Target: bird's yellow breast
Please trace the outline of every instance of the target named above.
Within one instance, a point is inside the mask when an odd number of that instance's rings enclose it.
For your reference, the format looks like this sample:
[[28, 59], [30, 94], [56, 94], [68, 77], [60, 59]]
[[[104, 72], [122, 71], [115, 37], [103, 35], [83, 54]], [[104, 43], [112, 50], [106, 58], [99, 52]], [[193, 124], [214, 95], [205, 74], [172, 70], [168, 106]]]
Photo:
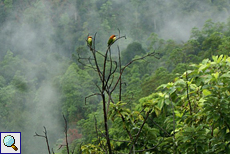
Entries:
[[88, 38], [88, 41], [92, 41], [92, 38]]

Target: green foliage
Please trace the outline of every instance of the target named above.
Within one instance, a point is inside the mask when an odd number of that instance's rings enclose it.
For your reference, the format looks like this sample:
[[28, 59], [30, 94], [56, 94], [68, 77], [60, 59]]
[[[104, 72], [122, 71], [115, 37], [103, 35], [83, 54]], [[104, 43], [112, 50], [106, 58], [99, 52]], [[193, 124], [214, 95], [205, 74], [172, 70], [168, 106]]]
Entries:
[[227, 146], [229, 142], [227, 138], [229, 129], [229, 108], [228, 110], [229, 102], [229, 96], [228, 85], [230, 81], [229, 78], [229, 70], [230, 58], [226, 56], [221, 55], [219, 56], [213, 56], [213, 61], [206, 59], [201, 63], [197, 65], [192, 65], [194, 70], [189, 70], [185, 73], [173, 83], [169, 83], [161, 86], [161, 88], [168, 88], [164, 91], [165, 95], [170, 94], [165, 98], [169, 97], [175, 105], [176, 127], [174, 131], [176, 132], [175, 137], [177, 144], [177, 150], [183, 153], [214, 153], [223, 152], [230, 147]]
[[[128, 42], [128, 46], [122, 42], [122, 65], [147, 53], [155, 51], [159, 54], [160, 60], [151, 57], [135, 62], [125, 70], [122, 80], [122, 102], [116, 102], [118, 93], [116, 89], [113, 98], [116, 103], [110, 105], [108, 126], [111, 139], [112, 150], [118, 153], [129, 153], [132, 144], [128, 131], [135, 139], [149, 111], [149, 116], [144, 125], [135, 144], [136, 153], [196, 153], [229, 153], [230, 133], [229, 99], [230, 67], [229, 53], [230, 49], [230, 20], [226, 23], [215, 22], [211, 20], [207, 20], [202, 28], [192, 28], [190, 40], [178, 44], [177, 40], [163, 40], [156, 34], [163, 31], [169, 18], [173, 20], [180, 16], [180, 21], [197, 18], [201, 21], [212, 17], [216, 18], [217, 13], [228, 14], [230, 3], [226, 0], [191, 1], [187, 0], [161, 1], [140, 0], [118, 1], [111, 0], [107, 1], [91, 0], [87, 1], [61, 0], [46, 1], [28, 0], [2, 0], [0, 4], [0, 25], [1, 29], [0, 46], [0, 129], [4, 131], [20, 131], [30, 139], [22, 141], [23, 153], [31, 153], [35, 149], [30, 150], [31, 145], [36, 145], [35, 150], [45, 149], [43, 144], [34, 144], [37, 142], [32, 137], [35, 130], [44, 125], [51, 126], [63, 120], [58, 116], [64, 113], [67, 117], [70, 128], [77, 128], [82, 134], [82, 138], [74, 139], [70, 146], [78, 153], [81, 145], [82, 153], [104, 153], [103, 149], [106, 145], [103, 128], [103, 117], [101, 101], [97, 96], [87, 99], [85, 106], [85, 97], [96, 90], [96, 86], [100, 81], [95, 78], [95, 72], [80, 64], [75, 58], [72, 62], [71, 55], [76, 51], [85, 58], [90, 57], [89, 52], [85, 47], [85, 41], [87, 34], [93, 35], [97, 31], [96, 45], [97, 51], [104, 51], [108, 37], [112, 33], [117, 34], [117, 28], [126, 33]], [[55, 134], [63, 126], [53, 126], [54, 131], [49, 131], [52, 146], [57, 138], [63, 138], [62, 133], [59, 137]], [[99, 64], [103, 63], [102, 58], [97, 56]], [[116, 53], [112, 53], [113, 59], [118, 59]], [[95, 130], [95, 121], [97, 121], [98, 131]], [[65, 149], [58, 153], [67, 153]], [[114, 73], [115, 78], [120, 74]]]
[[[158, 88], [158, 91], [144, 98], [140, 99], [140, 104], [131, 110], [128, 108], [127, 103], [119, 102], [115, 104], [110, 104], [110, 109], [109, 114], [113, 124], [110, 130], [110, 134], [112, 139], [129, 141], [129, 136], [125, 131], [129, 131], [132, 136], [136, 135], [146, 117], [146, 113], [150, 111], [150, 116], [143, 128], [138, 141], [135, 146], [136, 150], [145, 148], [150, 149], [151, 153], [173, 153], [173, 151], [177, 153], [222, 153], [229, 150], [229, 131], [230, 127], [229, 120], [229, 110], [229, 96], [230, 94], [228, 86], [230, 83], [230, 75], [229, 71], [230, 63], [230, 58], [226, 56], [221, 55], [219, 56], [213, 56], [213, 61], [206, 59], [199, 64], [192, 64], [190, 70], [187, 71], [179, 77], [175, 78], [173, 83], [163, 84]], [[128, 152], [130, 144], [129, 142], [113, 142], [114, 149], [123, 152]], [[153, 149], [153, 145], [159, 145]], [[97, 150], [98, 146], [92, 149]], [[123, 117], [124, 121], [120, 119]], [[156, 122], [153, 123], [151, 119]]]
[[9, 13], [13, 7], [13, 0], [4, 0], [4, 3], [6, 11]]
[[[111, 5], [112, 5], [111, 1], [107, 1], [106, 3], [102, 4], [101, 8], [100, 9], [101, 18], [103, 19], [102, 22], [101, 26], [106, 30], [108, 31], [110, 30], [113, 23], [113, 22], [109, 22], [109, 20], [112, 20], [113, 21], [115, 16], [115, 15], [112, 14], [111, 11], [112, 13], [112, 9]], [[112, 23], [111, 24], [111, 25], [108, 24]]]
[[141, 86], [142, 90], [142, 95], [145, 96], [149, 95], [153, 92], [156, 91], [157, 87], [164, 83], [168, 82], [168, 81], [173, 79], [174, 75], [169, 73], [165, 68], [159, 68], [153, 73], [155, 74], [151, 76], [144, 81]]
[[[229, 92], [228, 87], [229, 83], [229, 58], [220, 54], [229, 52], [228, 47], [228, 37], [224, 31], [222, 23], [214, 23], [209, 20], [201, 31], [197, 29], [193, 29], [191, 39], [183, 44], [178, 44], [171, 40], [168, 41], [160, 40], [154, 35], [149, 49], [159, 51], [162, 58], [157, 66], [164, 66], [153, 73], [149, 69], [152, 65], [147, 65], [151, 58], [144, 61], [137, 62], [126, 70], [123, 80], [126, 84], [123, 89], [123, 101], [115, 104], [110, 104], [110, 111], [109, 111], [111, 123], [110, 128], [110, 136], [117, 141], [113, 141], [114, 151], [128, 153], [132, 142], [129, 135], [136, 137], [142, 125], [147, 113], [150, 112], [150, 115], [143, 127], [141, 133], [139, 134], [138, 141], [135, 145], [135, 150], [140, 151], [146, 149], [151, 153], [223, 153], [229, 150], [229, 142], [228, 138], [229, 134], [229, 107]], [[212, 57], [213, 61], [206, 59], [199, 64], [190, 64], [194, 62], [199, 62], [204, 58], [209, 58]], [[142, 71], [152, 73], [151, 77], [145, 73], [141, 75]], [[139, 103], [137, 103], [138, 98], [141, 98]], [[168, 60], [166, 64], [165, 60]]]
[[70, 121], [77, 121], [83, 118], [85, 111], [84, 107], [83, 109], [84, 103], [84, 97], [81, 96], [85, 96], [91, 91], [82, 91], [82, 88], [85, 88], [89, 90], [92, 86], [93, 84], [89, 82], [92, 82], [92, 77], [87, 73], [89, 72], [79, 69], [79, 67], [74, 63], [69, 66], [69, 67], [66, 71], [61, 80], [61, 84], [63, 96], [62, 100], [63, 102], [63, 111], [67, 117], [68, 117]]
[[103, 154], [104, 153], [102, 149], [98, 146], [96, 146], [92, 144], [87, 144], [89, 145], [85, 145], [81, 147], [82, 152], [85, 154]]
[[20, 63], [18, 57], [15, 57], [12, 52], [8, 50], [5, 56], [4, 57], [4, 58], [0, 63], [1, 68], [0, 69], [1, 74], [7, 81], [8, 83], [14, 76], [14, 74], [19, 67], [20, 67]]
[[126, 49], [126, 50], [122, 52], [121, 57], [122, 55], [122, 61], [123, 65], [125, 65], [132, 60], [135, 56], [140, 55], [142, 55], [146, 53], [147, 52], [143, 49], [141, 44], [137, 42], [132, 42], [134, 43], [129, 44]]

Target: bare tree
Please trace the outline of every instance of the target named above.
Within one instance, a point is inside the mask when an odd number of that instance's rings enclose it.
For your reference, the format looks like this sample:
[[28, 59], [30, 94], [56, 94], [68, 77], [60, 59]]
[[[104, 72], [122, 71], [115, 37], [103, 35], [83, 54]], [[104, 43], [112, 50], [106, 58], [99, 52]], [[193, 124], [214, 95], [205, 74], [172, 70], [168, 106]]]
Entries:
[[42, 137], [46, 139], [47, 146], [49, 154], [51, 154], [50, 148], [48, 140], [47, 131], [45, 126], [43, 126], [44, 128], [44, 132], [43, 130], [44, 135], [40, 135], [35, 132], [35, 135], [34, 136]]
[[[67, 124], [67, 120], [65, 116], [63, 114], [63, 118], [65, 122], [65, 133], [64, 131], [65, 135], [65, 143], [67, 144], [63, 145], [60, 145], [59, 149], [58, 147], [58, 150], [62, 148], [64, 146], [65, 146], [67, 150], [67, 154], [70, 154], [70, 151], [68, 142], [68, 138], [67, 134], [68, 136], [67, 130], [68, 126]], [[33, 136], [42, 137], [46, 139], [46, 141], [49, 154], [51, 154], [50, 147], [48, 139], [47, 131], [45, 126], [43, 126], [44, 128], [44, 132], [43, 130], [44, 135], [40, 135], [35, 132], [35, 135]], [[52, 154], [54, 154], [53, 147], [52, 149]], [[73, 154], [75, 149], [73, 149], [72, 154]]]
[[[112, 58], [111, 53], [111, 47], [117, 41], [121, 39], [126, 39], [126, 36], [121, 36], [120, 34], [120, 30], [118, 29], [119, 34], [118, 35], [117, 39], [113, 42], [113, 44], [109, 45], [108, 46], [104, 54], [96, 50], [96, 37], [97, 33], [96, 32], [93, 38], [93, 44], [92, 46], [88, 45], [92, 55], [92, 59], [91, 57], [82, 57], [78, 54], [78, 59], [79, 63], [91, 68], [98, 74], [98, 78], [100, 79], [100, 84], [102, 85], [96, 85], [99, 91], [90, 95], [85, 97], [85, 105], [87, 100], [87, 99], [93, 96], [97, 95], [101, 96], [103, 105], [103, 110], [104, 124], [105, 134], [103, 135], [106, 139], [107, 143], [107, 148], [105, 152], [111, 154], [112, 154], [112, 151], [110, 142], [111, 138], [109, 137], [108, 116], [109, 107], [110, 103], [114, 103], [112, 96], [113, 96], [113, 93], [119, 84], [119, 101], [121, 101], [122, 91], [121, 93], [122, 87], [122, 76], [124, 72], [125, 69], [134, 62], [140, 60], [147, 58], [145, 57], [154, 56], [156, 59], [158, 53], [155, 52], [149, 53], [142, 57], [131, 60], [131, 61], [122, 67], [121, 64], [120, 51], [119, 46], [117, 46], [118, 52], [118, 62]], [[129, 136], [131, 140], [127, 142], [132, 142], [132, 147], [138, 139], [140, 133], [149, 115], [149, 112], [148, 112], [139, 132], [135, 138], [131, 135], [130, 131], [126, 128], [124, 128]], [[97, 56], [102, 56], [103, 60], [103, 63], [101, 67], [98, 62], [98, 61]], [[121, 119], [125, 124], [125, 119], [122, 114], [120, 114]], [[119, 73], [118, 77], [116, 80], [114, 76], [115, 73]], [[95, 127], [97, 133], [97, 127]]]
[[[111, 51], [111, 46], [117, 41], [123, 38], [126, 39], [126, 36], [120, 36], [120, 31], [118, 28], [119, 34], [116, 40], [112, 44], [108, 45], [106, 52], [104, 54], [96, 50], [95, 42], [97, 33], [96, 32], [93, 38], [93, 46], [88, 45], [89, 48], [93, 57], [94, 58], [88, 57], [81, 57], [78, 53], [78, 61], [82, 64], [92, 69], [97, 73], [100, 80], [101, 85], [96, 85], [99, 91], [90, 95], [85, 97], [85, 105], [87, 100], [87, 99], [93, 96], [97, 95], [101, 96], [103, 105], [103, 110], [104, 124], [105, 134], [101, 133], [102, 136], [106, 138], [107, 144], [106, 149], [102, 148], [105, 153], [112, 154], [112, 150], [110, 140], [113, 140], [119, 142], [125, 142], [130, 143], [130, 153], [135, 152], [135, 145], [150, 113], [150, 110], [147, 114], [146, 117], [141, 125], [139, 130], [137, 134], [136, 134], [134, 138], [126, 126], [124, 128], [130, 139], [129, 141], [123, 141], [109, 138], [108, 115], [109, 107], [110, 103], [115, 103], [112, 97], [114, 92], [119, 84], [119, 101], [123, 100], [122, 99], [122, 76], [126, 68], [134, 62], [140, 60], [144, 59], [147, 57], [152, 56], [158, 59], [157, 55], [159, 55], [155, 51], [147, 54], [141, 57], [132, 60], [122, 67], [121, 64], [121, 59], [119, 46], [117, 46], [118, 52], [118, 62], [112, 58]], [[64, 146], [66, 146], [68, 154], [70, 153], [70, 151], [67, 136], [67, 121], [64, 115], [63, 116], [65, 123], [65, 139], [66, 145], [60, 145], [59, 149]], [[44, 135], [40, 135], [35, 132], [34, 136], [43, 137], [46, 139], [47, 146], [49, 154], [51, 154], [47, 133], [46, 127], [44, 126]], [[98, 132], [101, 131], [97, 127], [97, 121], [95, 116], [95, 127], [98, 140], [100, 141], [101, 139]], [[99, 65], [98, 61], [97, 56], [102, 56], [103, 60], [102, 66]], [[119, 113], [123, 123], [125, 124], [125, 119], [123, 115]], [[117, 71], [119, 74], [117, 79], [115, 79], [114, 75]], [[87, 61], [89, 65], [86, 65], [83, 61]], [[136, 152], [146, 151], [144, 150], [136, 150]], [[158, 145], [154, 147], [150, 149], [155, 149]], [[72, 154], [75, 152], [73, 148]], [[53, 148], [52, 149], [52, 153], [54, 153]], [[79, 147], [81, 148], [81, 143]], [[81, 154], [81, 149], [80, 151]]]

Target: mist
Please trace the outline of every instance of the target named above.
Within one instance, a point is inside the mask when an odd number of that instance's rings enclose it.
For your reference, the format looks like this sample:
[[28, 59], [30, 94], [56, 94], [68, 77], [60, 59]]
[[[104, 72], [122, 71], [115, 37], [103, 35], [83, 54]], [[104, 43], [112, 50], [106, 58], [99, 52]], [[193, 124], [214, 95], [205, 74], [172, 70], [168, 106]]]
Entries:
[[[64, 71], [62, 63], [63, 65], [64, 58], [56, 58], [60, 53], [62, 46], [58, 45], [52, 38], [55, 33], [51, 20], [51, 11], [46, 8], [51, 6], [51, 4], [45, 1], [41, 1], [35, 3], [27, 8], [24, 11], [29, 13], [23, 16], [17, 9], [12, 11], [12, 13], [7, 16], [4, 23], [1, 27], [0, 33], [2, 42], [1, 51], [1, 60], [5, 57], [6, 52], [12, 52], [13, 54], [12, 58], [18, 57], [17, 58], [18, 65], [14, 66], [9, 65], [14, 68], [10, 71], [15, 71], [11, 76], [7, 76], [7, 80], [12, 80], [15, 78], [21, 82], [25, 81], [26, 87], [23, 92], [16, 86], [11, 86], [12, 95], [19, 95], [19, 97], [12, 96], [17, 98], [8, 104], [10, 106], [14, 105], [16, 107], [22, 109], [20, 114], [20, 110], [14, 114], [15, 110], [9, 111], [9, 114], [14, 116], [9, 118], [7, 123], [12, 123], [6, 127], [0, 124], [0, 131], [14, 131], [22, 133], [22, 153], [34, 154], [41, 153], [48, 153], [46, 146], [45, 138], [38, 137], [34, 137], [35, 132], [41, 135], [44, 135], [44, 130], [43, 126], [45, 126], [47, 130], [50, 144], [51, 147], [55, 147], [56, 141], [63, 136], [63, 127], [61, 107], [61, 102], [57, 100], [59, 94], [53, 83], [53, 77], [58, 75]], [[16, 15], [18, 15], [19, 20], [14, 20]]]
[[[2, 120], [0, 124], [0, 131], [13, 131], [22, 132], [22, 153], [27, 154], [47, 153], [46, 143], [44, 138], [34, 137], [35, 133], [43, 135], [43, 125], [47, 128], [50, 145], [55, 148], [58, 140], [62, 139], [64, 127], [62, 116], [63, 112], [62, 108], [64, 103], [61, 97], [60, 84], [62, 76], [67, 70], [72, 61], [72, 55], [78, 47], [86, 45], [85, 40], [88, 34], [94, 35], [97, 31], [96, 48], [101, 51], [105, 51], [108, 37], [113, 34], [118, 34], [118, 27], [121, 31], [121, 35], [126, 35], [127, 39], [119, 43], [121, 50], [125, 49], [129, 43], [136, 41], [141, 43], [146, 47], [150, 34], [155, 33], [165, 40], [172, 39], [179, 42], [188, 40], [193, 27], [201, 28], [207, 19], [211, 19], [216, 22], [226, 22], [229, 15], [228, 10], [224, 9], [210, 13], [215, 4], [210, 4], [205, 1], [199, 1], [194, 3], [198, 8], [188, 13], [184, 13], [185, 8], [178, 8], [179, 1], [175, 0], [167, 0], [159, 1], [147, 0], [143, 1], [137, 0], [117, 0], [107, 1], [91, 0], [87, 5], [86, 2], [77, 0], [55, 1], [49, 1], [41, 0], [39, 1], [13, 1], [12, 7], [7, 7], [5, 2], [1, 1], [1, 11], [8, 15], [1, 14], [2, 20], [0, 32], [0, 62], [2, 66], [7, 64], [8, 68], [1, 68], [1, 75], [5, 79], [4, 84], [0, 89], [6, 93], [0, 95], [7, 95], [7, 98], [1, 98], [1, 100], [8, 101], [6, 106], [14, 106], [19, 107], [23, 114], [16, 110], [9, 110], [9, 115], [13, 116], [6, 120]], [[25, 84], [25, 88], [22, 92], [13, 81]], [[6, 57], [8, 52], [9, 58]]]

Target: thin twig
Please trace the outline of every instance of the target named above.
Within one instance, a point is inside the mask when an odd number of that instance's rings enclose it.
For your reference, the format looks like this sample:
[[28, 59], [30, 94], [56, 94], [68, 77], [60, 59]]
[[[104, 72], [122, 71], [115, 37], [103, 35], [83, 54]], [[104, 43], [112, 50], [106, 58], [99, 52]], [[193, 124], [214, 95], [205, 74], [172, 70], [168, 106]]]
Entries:
[[151, 52], [153, 53], [148, 53], [148, 54], [142, 57], [134, 59], [124, 66], [121, 71], [120, 74], [119, 78], [118, 78], [116, 83], [113, 88], [112, 87], [111, 93], [114, 91], [120, 80], [123, 73], [126, 68], [127, 67], [132, 64], [132, 63], [136, 61], [141, 60], [149, 56], [153, 56], [158, 59], [160, 58], [156, 57], [156, 53], [157, 54], [159, 53]]
[[94, 34], [94, 39], [93, 37], [94, 41], [93, 39], [93, 47], [94, 45], [93, 50], [94, 54], [96, 50], [95, 45], [97, 43], [95, 43], [97, 32]]
[[152, 119], [152, 122], [158, 127], [166, 134], [168, 135], [166, 136], [170, 136], [170, 134], [164, 129], [159, 125]]
[[187, 71], [187, 67], [186, 70], [186, 86], [187, 98], [190, 110], [190, 115], [192, 115], [192, 109], [190, 100], [189, 95], [189, 91], [188, 82]]
[[[89, 63], [92, 67], [93, 68], [94, 68], [92, 63], [91, 60], [95, 60], [90, 58], [90, 56], [88, 59]], [[93, 69], [96, 70], [96, 69], [97, 68]]]
[[[125, 129], [130, 138], [131, 141], [133, 141], [133, 136], [132, 135], [126, 126], [125, 122], [126, 122], [124, 117], [120, 112], [119, 113], [115, 107], [115, 111], [118, 112], [122, 119], [123, 124], [125, 125]], [[111, 100], [114, 105], [114, 102], [111, 96]]]
[[97, 124], [97, 120], [94, 114], [95, 125], [96, 133], [98, 140], [100, 146], [101, 140], [100, 142], [100, 138], [98, 134]]
[[107, 51], [110, 47], [111, 46], [117, 41], [122, 38], [125, 38], [126, 40], [126, 36], [119, 36], [113, 43], [109, 45]]
[[75, 148], [73, 148], [72, 153], [73, 154], [74, 154]]
[[82, 154], [82, 150], [81, 149], [82, 141], [79, 147], [79, 154]]
[[[96, 71], [98, 70], [91, 65], [92, 66], [89, 66], [80, 61], [83, 59], [85, 60], [89, 60], [89, 58], [84, 58], [80, 57], [79, 53], [78, 55], [78, 59], [77, 59], [79, 63], [86, 67], [93, 69], [95, 71]], [[94, 60], [93, 58], [92, 60]], [[100, 73], [100, 72], [99, 71], [99, 73]]]
[[110, 84], [107, 86], [108, 92], [111, 87], [113, 83], [114, 77], [114, 76], [113, 74]]
[[131, 141], [122, 140], [118, 140], [110, 138], [110, 139], [114, 141], [121, 142], [131, 143]]
[[[100, 78], [101, 82], [101, 87], [97, 86], [98, 90], [99, 89], [100, 93], [95, 93], [90, 95], [85, 98], [85, 102], [86, 104], [86, 99], [90, 97], [95, 95], [99, 95], [102, 97], [103, 105], [105, 134], [104, 134], [107, 141], [107, 148], [105, 152], [111, 154], [112, 152], [110, 141], [107, 121], [108, 121], [107, 117], [108, 115], [110, 100], [113, 104], [114, 102], [112, 98], [112, 93], [115, 89], [119, 82], [120, 84], [119, 101], [121, 101], [121, 86], [122, 84], [121, 77], [126, 67], [127, 67], [135, 61], [143, 59], [148, 56], [153, 56], [157, 58], [159, 58], [155, 56], [159, 53], [150, 53], [140, 58], [135, 59], [131, 61], [126, 65], [122, 68], [121, 67], [120, 50], [118, 46], [119, 58], [119, 63], [120, 71], [119, 69], [120, 74], [118, 79], [115, 81], [115, 85], [113, 82], [114, 78], [114, 73], [116, 72], [117, 68], [118, 67], [117, 62], [112, 60], [111, 52], [111, 48], [110, 47], [117, 41], [122, 38], [126, 38], [126, 36], [120, 36], [120, 30], [118, 29], [119, 34], [117, 39], [111, 44], [108, 47], [104, 55], [97, 51], [96, 51], [95, 47], [96, 33], [95, 34], [93, 42], [93, 49], [91, 50], [93, 55], [93, 58], [89, 58], [87, 59], [92, 68], [97, 72]], [[139, 137], [141, 131], [149, 115], [149, 112], [148, 112], [144, 121], [140, 128], [140, 129], [136, 136], [134, 140], [130, 132], [126, 126], [125, 129], [129, 135], [131, 142], [134, 147]], [[97, 53], [103, 57], [104, 57], [102, 67], [99, 67], [98, 61], [97, 58]], [[123, 122], [125, 125], [125, 120], [124, 116], [120, 113]], [[98, 128], [96, 128], [96, 132], [98, 135]], [[106, 67], [109, 67], [108, 71], [106, 71]], [[108, 96], [108, 101], [106, 100], [107, 94]], [[92, 59], [95, 62], [93, 63], [92, 64]], [[115, 63], [115, 66], [112, 64]], [[107, 64], [109, 63], [110, 65]], [[106, 105], [107, 102], [107, 106]]]
[[108, 116], [109, 109], [111, 98], [111, 94], [109, 94], [109, 96], [107, 104], [107, 113], [106, 113]]
[[[111, 76], [116, 72], [117, 68], [117, 62], [116, 61], [112, 61], [111, 55], [111, 51], [109, 49], [110, 57], [110, 61], [109, 59], [110, 63], [110, 68], [109, 72], [105, 85], [107, 87], [109, 81]], [[115, 67], [113, 71], [112, 70], [112, 66], [113, 68], [112, 62], [113, 62], [115, 63]], [[110, 87], [112, 83], [112, 81], [109, 87], [110, 89]], [[113, 82], [113, 79], [112, 80]]]
[[93, 96], [98, 95], [102, 95], [99, 93], [95, 93], [90, 95], [89, 95], [85, 97], [85, 106], [86, 104], [87, 99]]
[[112, 154], [112, 150], [109, 137], [109, 131], [107, 121], [108, 120], [107, 117], [106, 106], [106, 102], [105, 98], [104, 89], [102, 89], [102, 93], [101, 94], [103, 102], [103, 108], [104, 122], [105, 131], [107, 143], [108, 148], [109, 152], [109, 154]]
[[96, 82], [95, 84], [96, 86], [100, 92], [99, 95], [101, 93], [101, 89], [97, 84]]
[[67, 129], [67, 121], [64, 115], [63, 116], [65, 123], [65, 132], [66, 142], [67, 154], [69, 154], [69, 147], [68, 142]]
[[130, 149], [130, 152], [129, 153], [131, 154], [132, 152], [133, 145], [135, 145], [137, 140], [138, 140], [140, 134], [144, 125], [145, 124], [148, 117], [151, 111], [152, 110], [148, 111], [146, 117], [143, 122], [136, 136], [136, 138], [135, 138], [133, 143]]
[[57, 149], [59, 150], [63, 147], [67, 145], [59, 145], [61, 146]]
[[[109, 76], [112, 74], [112, 61], [111, 50], [109, 50], [110, 65]], [[108, 79], [109, 81], [109, 78]]]
[[94, 36], [94, 47], [92, 53], [94, 58], [95, 66], [96, 64], [96, 69], [100, 78], [101, 82], [103, 82], [102, 74], [99, 66], [97, 62], [97, 58], [95, 53], [96, 53], [95, 47], [95, 43], [97, 31]]
[[174, 108], [170, 94], [169, 93], [169, 98], [171, 102], [173, 115], [173, 143], [174, 141], [173, 148], [173, 153], [175, 154], [175, 150], [176, 146], [175, 141], [175, 128], [176, 124], [175, 117]]
[[35, 132], [35, 135], [34, 136], [42, 137], [46, 139], [47, 146], [49, 154], [51, 154], [48, 140], [47, 131], [45, 126], [42, 127], [44, 127], [44, 131], [43, 131], [45, 135], [40, 135]]
[[119, 35], [118, 35], [120, 38], [120, 29], [118, 28]]
[[[119, 73], [121, 74], [122, 73], [121, 70], [121, 59], [119, 46], [116, 47], [118, 47], [118, 51], [119, 63]], [[121, 101], [121, 90], [122, 82], [122, 78], [120, 78], [119, 92], [119, 101]], [[120, 31], [118, 28], [119, 32], [119, 37], [120, 35]]]
[[149, 151], [154, 149], [158, 147], [164, 140], [163, 140], [160, 142], [155, 146], [151, 148], [140, 150], [136, 150], [136, 152], [140, 152]]

